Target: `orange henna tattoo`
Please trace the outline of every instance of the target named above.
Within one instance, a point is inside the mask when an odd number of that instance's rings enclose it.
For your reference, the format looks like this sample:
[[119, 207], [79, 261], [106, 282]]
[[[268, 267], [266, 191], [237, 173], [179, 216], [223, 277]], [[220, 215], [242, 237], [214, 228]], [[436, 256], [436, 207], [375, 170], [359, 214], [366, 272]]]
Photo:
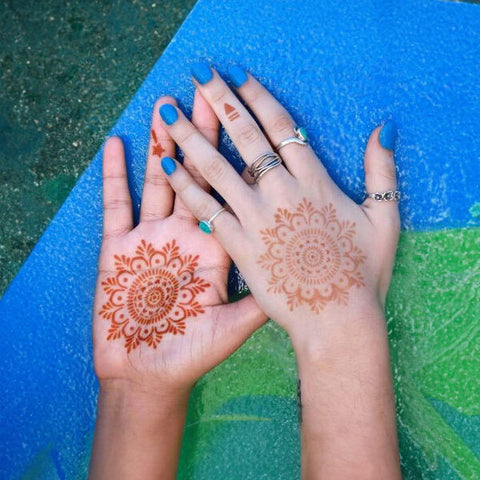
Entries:
[[157, 156], [161, 158], [163, 153], [165, 150], [162, 146], [158, 141], [156, 133], [153, 129], [151, 131], [151, 135], [153, 140], [152, 153], [153, 156]]
[[196, 295], [204, 291], [211, 285], [194, 274], [198, 263], [198, 255], [180, 255], [179, 248], [174, 240], [166, 244], [159, 250], [142, 240], [133, 257], [114, 255], [116, 274], [101, 283], [109, 300], [101, 308], [99, 314], [111, 323], [106, 340], [125, 338], [125, 346], [128, 353], [144, 342], [155, 349], [165, 334], [184, 334], [186, 326], [184, 321], [189, 317], [195, 317], [205, 311], [196, 300]]
[[230, 121], [233, 121], [237, 119], [240, 115], [234, 107], [227, 103], [225, 103], [224, 106], [224, 110], [227, 117]]
[[334, 206], [329, 204], [318, 210], [304, 198], [294, 212], [279, 208], [275, 216], [276, 227], [260, 231], [268, 251], [259, 257], [258, 263], [271, 274], [269, 281], [268, 291], [285, 294], [287, 298], [287, 303], [291, 311], [302, 304], [308, 304], [313, 312], [319, 313], [329, 301], [346, 304], [350, 288], [364, 286], [364, 281], [359, 269], [365, 258], [360, 249], [354, 245], [355, 223], [348, 221], [339, 221]]

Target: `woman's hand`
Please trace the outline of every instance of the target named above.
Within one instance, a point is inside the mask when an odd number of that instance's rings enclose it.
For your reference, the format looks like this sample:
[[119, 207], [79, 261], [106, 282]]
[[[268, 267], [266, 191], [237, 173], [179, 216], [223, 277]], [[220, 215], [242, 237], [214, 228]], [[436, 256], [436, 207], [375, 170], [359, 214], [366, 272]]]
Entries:
[[[199, 230], [197, 222], [168, 184], [160, 164], [161, 157], [175, 154], [175, 144], [162, 126], [158, 113], [160, 105], [175, 101], [167, 96], [156, 104], [153, 115], [139, 225], [133, 227], [132, 208], [127, 181], [123, 144], [119, 138], [113, 136], [105, 143], [103, 161], [104, 187], [104, 225], [93, 321], [95, 370], [100, 384], [97, 422], [90, 474], [92, 478], [174, 478], [190, 389], [198, 378], [223, 360], [242, 344], [266, 319], [251, 296], [228, 305], [227, 282], [230, 259], [217, 240]], [[192, 122], [215, 149], [218, 135], [218, 120], [205, 100], [197, 93], [195, 98]], [[187, 157], [185, 165], [201, 187], [207, 187]]]
[[[196, 86], [215, 112], [247, 165], [264, 174], [256, 182], [240, 177], [232, 167], [175, 106], [166, 105], [159, 108], [165, 128], [193, 163], [205, 180], [225, 198], [233, 213], [224, 212], [214, 219], [214, 235], [236, 263], [258, 303], [267, 314], [287, 330], [295, 348], [302, 385], [304, 420], [302, 435], [303, 473], [308, 478], [396, 478], [399, 471], [392, 386], [383, 313], [383, 307], [390, 280], [399, 231], [399, 215], [396, 201], [379, 201], [369, 198], [361, 205], [357, 205], [338, 189], [311, 148], [294, 142], [284, 145], [279, 152], [284, 165], [277, 165], [274, 155], [262, 161], [262, 154], [274, 151], [275, 147], [294, 134], [295, 123], [285, 109], [251, 76], [234, 66], [230, 71], [231, 78], [243, 100], [259, 121], [265, 133], [217, 73], [205, 64], [195, 64], [192, 69]], [[390, 123], [372, 132], [364, 158], [366, 188], [369, 193], [396, 191], [396, 178], [393, 160], [394, 126]], [[167, 158], [162, 163], [171, 185], [185, 204], [198, 219], [208, 219], [221, 207], [178, 162]]]
[[[309, 337], [315, 327], [360, 306], [382, 309], [389, 284], [399, 231], [399, 218], [397, 202], [377, 202], [369, 197], [362, 205], [357, 205], [338, 189], [311, 148], [292, 142], [279, 151], [284, 164], [271, 169], [253, 185], [246, 183], [217, 151], [177, 108], [168, 105], [161, 108], [165, 127], [207, 181], [226, 199], [234, 214], [224, 212], [214, 220], [215, 236], [228, 252], [239, 268], [256, 300], [267, 314], [286, 329], [292, 337]], [[285, 109], [252, 76], [244, 77], [238, 92], [264, 128], [265, 136], [256, 122], [218, 74], [204, 65], [196, 84], [221, 121], [247, 165], [251, 166], [259, 155], [273, 151], [273, 147], [292, 135], [295, 123]], [[369, 192], [396, 190], [395, 170], [392, 151], [381, 147], [378, 140], [380, 128], [376, 128], [370, 139], [365, 156], [366, 186]], [[221, 207], [177, 162], [168, 169], [170, 183], [197, 219], [207, 219]]]

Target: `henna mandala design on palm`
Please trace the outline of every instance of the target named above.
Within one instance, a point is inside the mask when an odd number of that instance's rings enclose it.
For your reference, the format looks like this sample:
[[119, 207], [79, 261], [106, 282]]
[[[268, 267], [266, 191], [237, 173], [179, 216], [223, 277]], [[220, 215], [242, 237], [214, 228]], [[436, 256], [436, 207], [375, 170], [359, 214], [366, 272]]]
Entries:
[[365, 284], [359, 269], [365, 258], [360, 249], [354, 245], [353, 240], [355, 236], [355, 222], [339, 221], [334, 207], [331, 203], [318, 210], [304, 198], [294, 212], [279, 208], [275, 216], [275, 227], [260, 231], [262, 238], [267, 247], [267, 251], [259, 257], [258, 263], [265, 269], [271, 271], [267, 290], [286, 295], [290, 311], [303, 304], [309, 305], [312, 311], [318, 313], [330, 302], [346, 304], [351, 286], [361, 287]]
[[155, 349], [165, 334], [184, 334], [186, 326], [186, 319], [204, 313], [204, 309], [196, 300], [196, 296], [207, 289], [211, 285], [194, 274], [198, 263], [198, 255], [180, 255], [178, 246], [174, 240], [166, 244], [159, 250], [155, 249], [152, 244], [142, 240], [133, 257], [114, 255], [116, 274], [102, 282], [103, 288], [109, 299], [101, 308], [99, 314], [111, 323], [106, 340], [125, 338], [125, 347], [129, 353], [143, 342]]

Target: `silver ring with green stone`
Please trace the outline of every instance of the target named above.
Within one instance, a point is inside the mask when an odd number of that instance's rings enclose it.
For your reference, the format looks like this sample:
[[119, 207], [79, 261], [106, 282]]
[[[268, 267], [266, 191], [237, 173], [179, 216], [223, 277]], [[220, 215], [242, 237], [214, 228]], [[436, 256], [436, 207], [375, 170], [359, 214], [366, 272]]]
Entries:
[[216, 212], [207, 220], [205, 219], [200, 221], [198, 225], [201, 230], [206, 233], [209, 234], [213, 233], [215, 228], [214, 229], [213, 221], [216, 217], [226, 210], [226, 209], [222, 207], [221, 209], [220, 209]]
[[291, 143], [295, 143], [304, 146], [308, 145], [308, 135], [306, 130], [304, 127], [294, 126], [294, 137], [289, 137], [278, 144], [275, 148], [278, 151], [285, 146]]

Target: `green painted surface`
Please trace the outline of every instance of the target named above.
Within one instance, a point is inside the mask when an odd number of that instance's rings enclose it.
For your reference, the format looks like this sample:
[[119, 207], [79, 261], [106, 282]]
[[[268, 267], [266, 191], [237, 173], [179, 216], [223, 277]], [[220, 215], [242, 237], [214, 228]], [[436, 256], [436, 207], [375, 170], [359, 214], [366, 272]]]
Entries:
[[[402, 451], [406, 465], [410, 467], [419, 461], [415, 449], [420, 449], [428, 464], [433, 466], [443, 458], [462, 478], [474, 479], [480, 477], [480, 457], [474, 453], [460, 433], [449, 424], [448, 417], [442, 416], [432, 404], [432, 400], [440, 401], [464, 415], [472, 416], [480, 414], [480, 390], [478, 386], [478, 373], [480, 369], [480, 325], [478, 321], [480, 309], [480, 234], [478, 228], [424, 233], [410, 233], [402, 235], [395, 272], [388, 303], [389, 331], [396, 384], [399, 419], [402, 426]], [[471, 427], [464, 424], [465, 435], [471, 435]]]

